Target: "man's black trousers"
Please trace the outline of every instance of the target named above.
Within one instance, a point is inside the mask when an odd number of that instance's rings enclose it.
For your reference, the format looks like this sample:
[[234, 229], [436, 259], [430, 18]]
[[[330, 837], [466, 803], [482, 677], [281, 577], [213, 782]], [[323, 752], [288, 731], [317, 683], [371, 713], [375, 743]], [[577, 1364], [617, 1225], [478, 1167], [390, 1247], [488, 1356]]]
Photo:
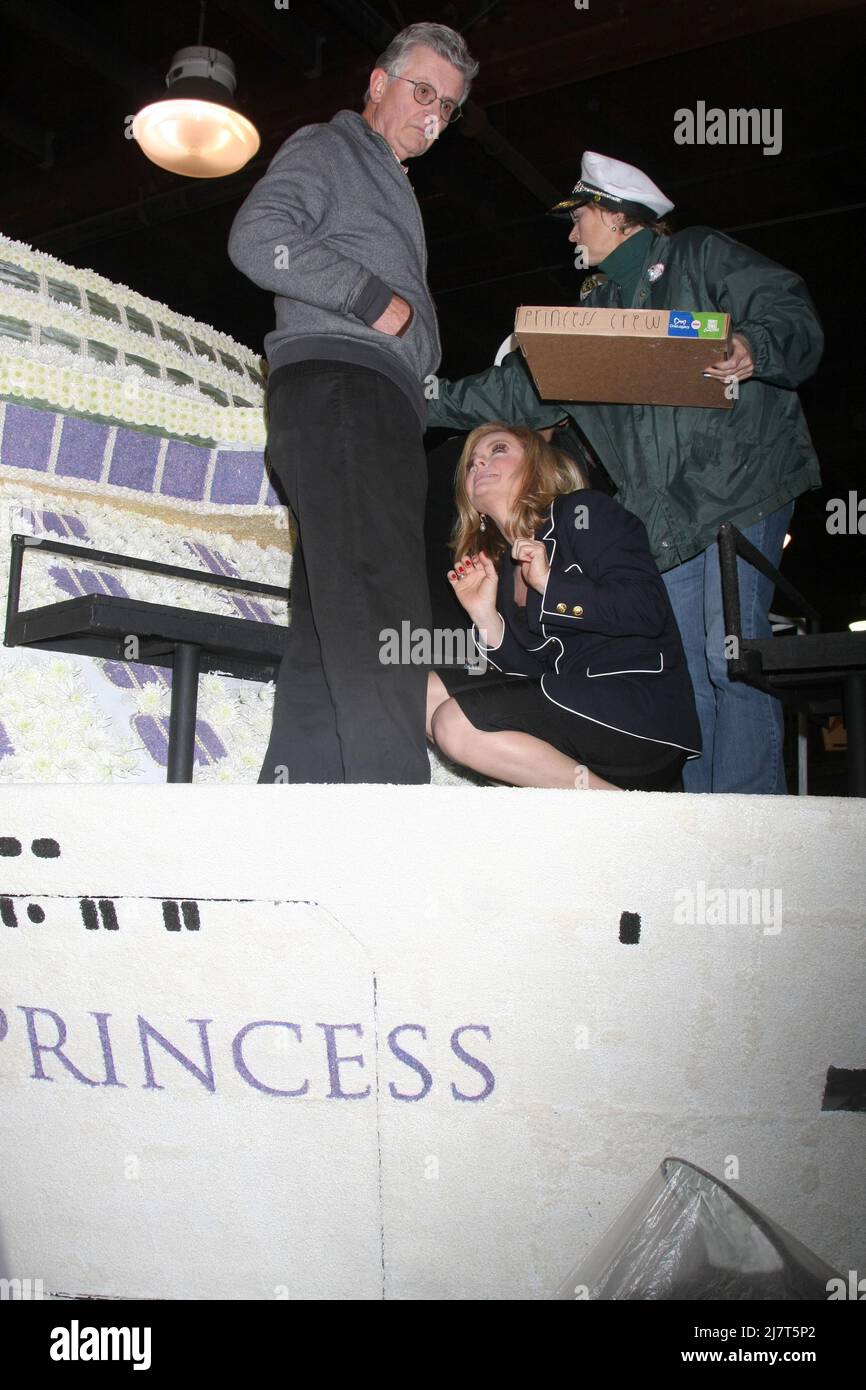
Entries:
[[292, 561], [290, 630], [276, 685], [273, 727], [259, 782], [421, 784], [430, 780], [425, 724], [427, 669], [420, 665], [382, 663], [381, 654], [395, 651], [388, 632], [431, 628], [423, 532], [427, 471], [420, 421], [407, 397], [380, 372], [340, 361], [308, 361], [277, 368], [268, 381], [268, 460], [281, 481], [301, 538]]

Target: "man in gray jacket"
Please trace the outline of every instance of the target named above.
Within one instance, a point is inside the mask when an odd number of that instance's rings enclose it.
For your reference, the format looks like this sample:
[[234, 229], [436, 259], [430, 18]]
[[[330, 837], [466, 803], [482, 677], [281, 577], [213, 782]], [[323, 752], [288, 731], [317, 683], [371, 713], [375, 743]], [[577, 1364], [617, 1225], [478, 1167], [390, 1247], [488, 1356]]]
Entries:
[[300, 536], [293, 555], [291, 625], [277, 683], [272, 731], [259, 782], [426, 783], [430, 776], [425, 731], [426, 670], [422, 666], [382, 664], [383, 631], [431, 627], [423, 535], [427, 472], [422, 440], [426, 412], [425, 383], [441, 361], [435, 310], [426, 281], [426, 245], [421, 217], [405, 161], [424, 154], [458, 110], [478, 69], [461, 36], [445, 25], [413, 24], [393, 38], [372, 72], [362, 114], [342, 109], [329, 123], [303, 127], [286, 140], [236, 215], [229, 238], [229, 258], [251, 281], [275, 294], [276, 328], [264, 339], [268, 363], [269, 462], [283, 485]]

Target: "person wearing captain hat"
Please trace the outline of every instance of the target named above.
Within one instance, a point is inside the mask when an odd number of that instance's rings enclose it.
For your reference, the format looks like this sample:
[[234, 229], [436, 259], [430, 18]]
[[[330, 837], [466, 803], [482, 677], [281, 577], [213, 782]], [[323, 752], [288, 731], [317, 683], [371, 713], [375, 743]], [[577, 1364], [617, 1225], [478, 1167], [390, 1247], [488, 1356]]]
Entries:
[[[429, 403], [427, 425], [470, 429], [490, 419], [545, 429], [568, 417], [588, 441], [616, 488], [616, 500], [644, 522], [680, 628], [699, 713], [704, 753], [683, 769], [685, 790], [784, 794], [783, 717], [778, 700], [744, 683], [728, 681], [717, 540], [720, 524], [732, 522], [777, 567], [796, 497], [820, 484], [820, 470], [796, 390], [816, 370], [823, 346], [822, 330], [806, 286], [799, 276], [721, 232], [699, 225], [673, 233], [665, 220], [675, 204], [642, 169], [598, 152], [585, 151], [575, 188], [549, 211], [572, 222], [568, 240], [577, 248], [576, 269], [595, 268], [581, 286], [580, 303], [587, 306], [729, 312], [733, 327], [730, 356], [705, 370], [735, 393], [732, 410], [581, 401], [551, 402], [539, 399], [519, 350], [509, 353], [499, 365], [459, 381], [438, 381], [438, 394]], [[753, 568], [741, 565], [740, 584], [745, 638], [770, 636], [769, 611], [774, 586]]]
[[588, 150], [583, 157], [580, 177], [570, 196], [560, 201], [550, 210], [553, 215], [569, 213], [576, 208], [591, 204], [651, 222], [674, 210], [674, 205], [648, 176], [635, 167]]

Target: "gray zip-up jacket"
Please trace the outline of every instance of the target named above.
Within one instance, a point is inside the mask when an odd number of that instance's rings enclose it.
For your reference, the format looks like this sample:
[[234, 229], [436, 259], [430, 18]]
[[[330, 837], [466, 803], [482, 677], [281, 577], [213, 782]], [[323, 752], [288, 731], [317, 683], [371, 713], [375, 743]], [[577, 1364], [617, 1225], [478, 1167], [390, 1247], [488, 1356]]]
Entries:
[[[438, 369], [441, 353], [435, 310], [426, 280], [427, 252], [419, 206], [409, 179], [386, 141], [357, 112], [339, 111], [329, 123], [303, 126], [285, 141], [239, 210], [232, 225], [228, 248], [232, 264], [256, 284], [275, 293], [276, 328], [265, 337], [265, 350], [271, 372], [288, 363], [319, 358], [352, 362], [380, 371], [406, 392], [423, 423], [426, 414], [425, 379]], [[415, 314], [401, 338], [384, 334], [371, 326], [384, 311], [394, 291], [410, 303]]]

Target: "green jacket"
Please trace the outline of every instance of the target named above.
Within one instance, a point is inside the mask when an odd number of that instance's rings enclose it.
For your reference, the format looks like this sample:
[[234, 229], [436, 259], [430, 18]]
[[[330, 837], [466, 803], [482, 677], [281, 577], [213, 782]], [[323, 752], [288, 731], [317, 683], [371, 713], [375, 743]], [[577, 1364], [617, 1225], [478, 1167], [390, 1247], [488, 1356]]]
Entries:
[[697, 227], [652, 239], [631, 304], [624, 306], [619, 285], [611, 279], [593, 288], [580, 302], [588, 306], [713, 310], [730, 313], [733, 329], [748, 340], [755, 365], [754, 377], [742, 383], [732, 409], [541, 401], [519, 350], [506, 357], [501, 366], [455, 381], [434, 382], [426, 424], [468, 430], [490, 419], [544, 428], [569, 415], [586, 436], [617, 488], [617, 500], [644, 522], [659, 569], [665, 571], [704, 551], [715, 539], [724, 520], [746, 527], [821, 482], [818, 462], [795, 388], [817, 369], [824, 337], [808, 291], [800, 277], [722, 233]]

